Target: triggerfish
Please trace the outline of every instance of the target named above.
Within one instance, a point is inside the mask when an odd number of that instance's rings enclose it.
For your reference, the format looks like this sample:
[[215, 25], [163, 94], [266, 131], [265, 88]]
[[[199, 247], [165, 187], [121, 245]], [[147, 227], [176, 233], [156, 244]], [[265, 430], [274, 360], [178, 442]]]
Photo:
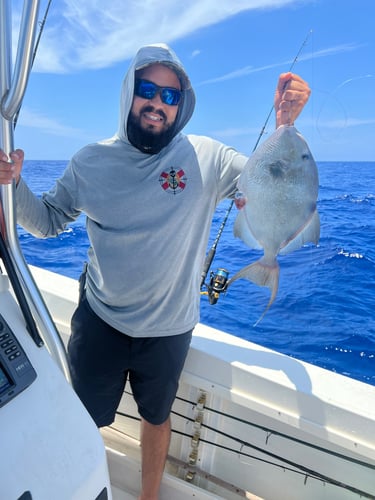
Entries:
[[268, 287], [272, 293], [269, 302], [259, 321], [261, 320], [276, 297], [279, 281], [279, 265], [276, 258], [278, 254], [287, 254], [310, 242], [317, 244], [320, 236], [320, 224], [316, 206], [319, 186], [317, 166], [305, 140], [294, 126], [282, 125], [274, 131], [270, 137], [261, 144], [248, 160], [238, 180], [237, 206], [245, 205], [239, 210], [234, 227], [234, 236], [241, 238], [250, 248], [263, 249], [264, 253], [261, 259], [242, 269], [229, 280], [228, 285], [240, 278], [245, 278], [259, 285]]

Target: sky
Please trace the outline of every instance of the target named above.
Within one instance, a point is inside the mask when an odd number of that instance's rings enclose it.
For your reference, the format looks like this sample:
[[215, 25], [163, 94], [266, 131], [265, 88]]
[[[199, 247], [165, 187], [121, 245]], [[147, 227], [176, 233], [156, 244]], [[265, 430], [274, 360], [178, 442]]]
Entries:
[[[33, 160], [67, 160], [84, 145], [113, 135], [117, 131], [120, 89], [123, 77], [138, 48], [149, 43], [165, 42], [173, 48], [183, 63], [191, 79], [197, 98], [196, 109], [184, 132], [211, 136], [247, 154], [253, 150], [273, 105], [273, 96], [279, 74], [291, 69], [309, 83], [312, 90], [311, 97], [295, 125], [306, 139], [316, 161], [375, 161], [375, 0], [190, 0], [186, 2], [171, 0], [109, 0], [104, 4], [102, 0], [52, 0], [24, 98], [15, 133], [15, 146], [25, 150], [26, 158]], [[13, 38], [15, 51], [23, 1], [12, 0]], [[272, 113], [261, 141], [274, 130], [275, 120]], [[38, 20], [42, 21], [48, 0], [41, 0]]]

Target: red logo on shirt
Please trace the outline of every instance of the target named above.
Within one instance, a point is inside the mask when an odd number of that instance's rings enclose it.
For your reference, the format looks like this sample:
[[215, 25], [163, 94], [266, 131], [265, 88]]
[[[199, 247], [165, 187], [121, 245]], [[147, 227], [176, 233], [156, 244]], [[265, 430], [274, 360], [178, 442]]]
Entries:
[[187, 180], [185, 173], [182, 169], [176, 170], [172, 166], [168, 172], [164, 172], [160, 175], [159, 180], [162, 188], [167, 192], [173, 194], [177, 194], [181, 192], [185, 189]]

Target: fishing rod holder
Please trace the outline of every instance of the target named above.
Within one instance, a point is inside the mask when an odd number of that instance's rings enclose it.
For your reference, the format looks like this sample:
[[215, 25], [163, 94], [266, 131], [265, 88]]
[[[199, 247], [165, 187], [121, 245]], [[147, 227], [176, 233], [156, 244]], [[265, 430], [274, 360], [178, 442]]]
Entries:
[[228, 280], [229, 273], [226, 269], [222, 268], [218, 268], [215, 272], [211, 271], [210, 276], [210, 280], [208, 284], [205, 283], [207, 290], [206, 292], [201, 292], [202, 295], [207, 295], [210, 304], [212, 305], [216, 304], [221, 294], [226, 291]]

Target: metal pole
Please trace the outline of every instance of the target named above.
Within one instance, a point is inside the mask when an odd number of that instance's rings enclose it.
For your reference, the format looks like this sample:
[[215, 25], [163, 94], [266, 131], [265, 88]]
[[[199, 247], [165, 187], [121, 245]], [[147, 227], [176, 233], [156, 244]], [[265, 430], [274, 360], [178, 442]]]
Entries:
[[[25, 0], [20, 28], [16, 59], [13, 76], [11, 76], [12, 61], [11, 26], [11, 0], [0, 0], [0, 96], [1, 100], [0, 133], [0, 146], [8, 155], [14, 148], [13, 125], [13, 119], [21, 105], [31, 68], [39, 7], [39, 0]], [[26, 263], [19, 244], [17, 230], [15, 204], [15, 183], [1, 186], [1, 205], [3, 217], [3, 230], [5, 243], [8, 248], [18, 278], [36, 321], [43, 339], [50, 353], [62, 370], [66, 378], [70, 383], [70, 375], [64, 345]]]

